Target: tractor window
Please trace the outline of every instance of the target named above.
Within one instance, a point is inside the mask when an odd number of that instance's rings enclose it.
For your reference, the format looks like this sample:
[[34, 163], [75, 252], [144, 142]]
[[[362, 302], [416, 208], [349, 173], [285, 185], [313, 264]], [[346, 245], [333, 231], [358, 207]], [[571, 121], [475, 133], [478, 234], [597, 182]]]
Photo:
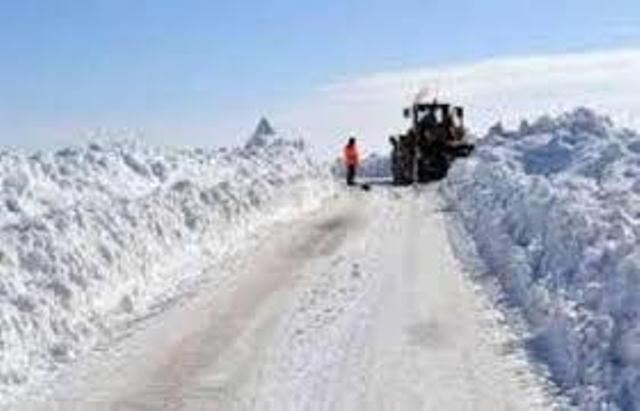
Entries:
[[436, 124], [438, 125], [442, 125], [444, 121], [444, 114], [442, 109], [440, 108], [435, 110], [435, 114]]
[[454, 127], [459, 128], [463, 127], [463, 122], [461, 117], [457, 115], [454, 115], [452, 118], [452, 123]]
[[428, 119], [428, 118], [433, 116], [432, 113], [432, 109], [430, 108], [426, 108], [426, 109], [418, 113], [418, 122], [423, 122], [423, 120]]
[[465, 127], [464, 126], [464, 113], [461, 107], [457, 107], [454, 109], [453, 122], [454, 127], [461, 128]]

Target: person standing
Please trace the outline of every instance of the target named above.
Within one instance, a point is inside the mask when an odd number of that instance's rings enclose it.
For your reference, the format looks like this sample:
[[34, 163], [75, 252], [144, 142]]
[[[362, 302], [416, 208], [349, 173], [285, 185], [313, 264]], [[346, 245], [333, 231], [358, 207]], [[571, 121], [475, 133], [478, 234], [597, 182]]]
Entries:
[[347, 185], [351, 186], [355, 184], [355, 180], [357, 169], [359, 165], [359, 154], [355, 137], [350, 137], [348, 142], [344, 149], [344, 162], [346, 169], [346, 175]]

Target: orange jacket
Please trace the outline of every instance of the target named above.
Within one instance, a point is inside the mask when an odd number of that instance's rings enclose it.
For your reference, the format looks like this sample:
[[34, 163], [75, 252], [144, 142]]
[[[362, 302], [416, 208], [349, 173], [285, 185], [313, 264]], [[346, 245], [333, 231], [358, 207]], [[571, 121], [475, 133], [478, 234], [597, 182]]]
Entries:
[[356, 168], [359, 164], [359, 155], [358, 150], [356, 145], [355, 144], [353, 145], [349, 145], [345, 146], [344, 151], [344, 164], [347, 166], [356, 166]]

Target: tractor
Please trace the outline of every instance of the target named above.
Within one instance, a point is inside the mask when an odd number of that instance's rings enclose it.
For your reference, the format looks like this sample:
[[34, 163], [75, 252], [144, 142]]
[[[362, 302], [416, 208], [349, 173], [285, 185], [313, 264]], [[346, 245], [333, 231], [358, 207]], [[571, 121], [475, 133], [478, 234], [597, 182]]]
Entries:
[[475, 147], [467, 138], [467, 134], [464, 127], [464, 108], [440, 102], [434, 101], [430, 103], [416, 103], [411, 107], [404, 110], [404, 117], [411, 120], [411, 126], [406, 134], [389, 137], [392, 145], [391, 163], [394, 185], [408, 185], [414, 183], [426, 183], [443, 179], [446, 175], [453, 161], [457, 158], [469, 156]]

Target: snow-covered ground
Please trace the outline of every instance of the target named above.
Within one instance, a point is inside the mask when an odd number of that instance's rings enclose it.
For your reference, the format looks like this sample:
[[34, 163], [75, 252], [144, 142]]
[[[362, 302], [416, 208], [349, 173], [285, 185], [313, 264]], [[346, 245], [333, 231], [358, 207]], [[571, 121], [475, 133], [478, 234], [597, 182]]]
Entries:
[[268, 143], [231, 150], [174, 149], [154, 147], [132, 142], [96, 144], [31, 155], [15, 152], [0, 152], [0, 400], [5, 400], [24, 387], [72, 361], [80, 354], [114, 338], [132, 322], [161, 310], [169, 302], [192, 289], [209, 266], [233, 252], [261, 227], [318, 206], [335, 188], [329, 173], [315, 163], [302, 142], [279, 140], [270, 133]]
[[530, 124], [524, 122], [518, 130], [508, 131], [497, 125], [479, 145], [476, 154], [470, 159], [454, 166], [443, 187], [443, 192], [461, 219], [468, 237], [474, 241], [477, 254], [484, 264], [487, 276], [498, 278], [508, 304], [519, 309], [531, 332], [527, 345], [537, 358], [548, 366], [556, 382], [581, 409], [640, 409], [640, 136], [634, 132], [615, 128], [611, 121], [584, 108], [554, 118], [544, 117]]
[[32, 396], [17, 404], [19, 409], [110, 410], [114, 409], [219, 410], [520, 410], [553, 409], [557, 404], [544, 380], [533, 370], [499, 312], [494, 310], [480, 289], [473, 286], [453, 254], [446, 234], [445, 213], [435, 187], [394, 189], [388, 186], [374, 186], [371, 192], [345, 191], [324, 203], [321, 209], [276, 225], [260, 234], [260, 239], [221, 264], [214, 264], [209, 270], [228, 273], [223, 281], [203, 286], [197, 296], [136, 327], [135, 332], [65, 372], [52, 383], [35, 389]]

